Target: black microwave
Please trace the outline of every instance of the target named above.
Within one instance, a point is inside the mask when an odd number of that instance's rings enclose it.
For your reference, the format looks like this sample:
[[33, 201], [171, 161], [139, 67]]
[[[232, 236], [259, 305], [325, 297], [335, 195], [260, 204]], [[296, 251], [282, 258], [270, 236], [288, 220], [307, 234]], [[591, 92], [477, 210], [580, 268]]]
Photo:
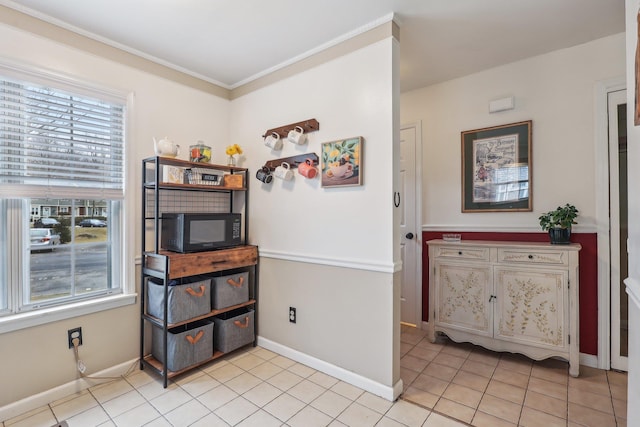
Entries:
[[161, 219], [161, 247], [166, 250], [183, 253], [204, 251], [241, 245], [241, 214], [235, 213], [163, 213]]

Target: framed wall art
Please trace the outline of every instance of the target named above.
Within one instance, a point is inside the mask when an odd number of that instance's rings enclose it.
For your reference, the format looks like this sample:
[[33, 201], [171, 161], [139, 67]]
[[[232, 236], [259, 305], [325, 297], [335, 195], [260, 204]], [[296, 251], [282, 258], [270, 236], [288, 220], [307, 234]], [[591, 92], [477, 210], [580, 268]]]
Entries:
[[321, 187], [337, 187], [361, 185], [363, 173], [362, 157], [363, 141], [363, 137], [355, 137], [346, 139], [328, 142], [321, 144]]
[[461, 132], [462, 154], [462, 212], [532, 211], [532, 167], [531, 162], [532, 120]]

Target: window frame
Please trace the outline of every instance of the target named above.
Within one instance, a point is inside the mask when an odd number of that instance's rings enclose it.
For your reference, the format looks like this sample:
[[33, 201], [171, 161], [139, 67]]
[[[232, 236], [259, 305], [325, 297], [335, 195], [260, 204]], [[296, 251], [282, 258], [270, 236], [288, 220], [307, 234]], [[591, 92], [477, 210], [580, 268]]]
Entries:
[[[14, 217], [0, 220], [0, 248], [7, 256], [0, 258], [0, 304], [5, 295], [8, 309], [0, 307], [0, 334], [71, 318], [83, 316], [136, 303], [135, 263], [129, 260], [136, 260], [135, 243], [135, 198], [133, 192], [128, 190], [135, 175], [134, 162], [132, 158], [131, 135], [134, 94], [130, 91], [108, 88], [102, 85], [54, 71], [0, 58], [0, 75], [15, 78], [33, 83], [48, 85], [62, 90], [73, 91], [79, 95], [97, 97], [104, 100], [121, 102], [125, 105], [123, 184], [123, 195], [119, 212], [113, 214], [119, 216], [119, 229], [111, 231], [119, 234], [120, 248], [111, 250], [110, 254], [120, 254], [111, 262], [119, 264], [119, 271], [116, 276], [120, 286], [118, 293], [95, 296], [24, 311], [19, 311], [22, 284], [20, 280], [23, 256], [28, 232], [30, 212], [24, 211], [19, 213], [7, 212]], [[18, 248], [9, 249], [10, 242], [18, 242]], [[30, 199], [30, 195], [21, 195], [12, 199]], [[0, 204], [9, 202], [9, 198], [4, 197]], [[8, 227], [8, 223], [21, 225], [19, 227]]]

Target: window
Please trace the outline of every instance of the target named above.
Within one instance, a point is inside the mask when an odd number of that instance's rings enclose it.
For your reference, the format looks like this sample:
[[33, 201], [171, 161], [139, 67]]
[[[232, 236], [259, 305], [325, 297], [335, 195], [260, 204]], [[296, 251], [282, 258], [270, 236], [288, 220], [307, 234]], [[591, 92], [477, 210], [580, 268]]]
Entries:
[[74, 81], [52, 78], [39, 73], [0, 64], [0, 315], [12, 315], [121, 293], [123, 288], [123, 241], [125, 117], [126, 97], [81, 85]]

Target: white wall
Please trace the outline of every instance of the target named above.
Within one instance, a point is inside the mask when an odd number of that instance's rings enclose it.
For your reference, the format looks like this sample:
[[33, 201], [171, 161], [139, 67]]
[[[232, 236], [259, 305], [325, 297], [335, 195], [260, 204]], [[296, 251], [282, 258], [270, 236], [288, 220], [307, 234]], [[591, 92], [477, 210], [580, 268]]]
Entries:
[[[274, 180], [272, 184], [263, 184], [252, 176], [250, 196], [250, 225], [252, 240], [265, 251], [346, 261], [389, 268], [392, 263], [392, 231], [380, 232], [385, 224], [391, 224], [392, 166], [393, 143], [392, 110], [392, 72], [391, 43], [389, 39], [359, 50], [254, 92], [232, 101], [229, 143], [238, 143], [245, 151], [243, 165], [254, 172], [269, 160], [313, 152], [320, 156], [320, 143], [359, 136], [363, 137], [363, 185], [340, 188], [322, 188], [319, 178], [309, 180], [296, 173], [293, 181]], [[320, 130], [308, 134], [309, 143], [299, 146], [285, 141], [282, 151], [274, 151], [264, 146], [262, 136], [265, 130], [316, 117], [320, 124]]]
[[[237, 142], [245, 149], [245, 166], [253, 172], [267, 159], [310, 151], [319, 152], [320, 143], [355, 136], [364, 136], [364, 184], [358, 187], [321, 189], [318, 179], [308, 181], [297, 175], [294, 182], [263, 187], [251, 177], [251, 242], [260, 245], [261, 255], [260, 334], [264, 341], [283, 350], [299, 351], [308, 361], [388, 398], [396, 398], [402, 386], [399, 376], [399, 280], [394, 268], [392, 193], [395, 180], [392, 160], [397, 154], [397, 109], [399, 94], [397, 82], [397, 43], [391, 37], [232, 101], [232, 102], [101, 58], [98, 51], [94, 55], [0, 24], [0, 56], [115, 89], [134, 93], [129, 126], [129, 154], [133, 166], [127, 179], [128, 224], [131, 243], [126, 263], [132, 269], [140, 250], [140, 159], [153, 155], [152, 137], [169, 137], [182, 146], [180, 158], [188, 158], [187, 146], [201, 139], [214, 147], [213, 162], [225, 162], [224, 147]], [[127, 364], [138, 357], [139, 333], [139, 308], [138, 304], [3, 334], [0, 352], [2, 383], [14, 385], [0, 389], [0, 419], [23, 407], [14, 403], [57, 388], [66, 394], [76, 377], [72, 351], [66, 347], [66, 330], [81, 325], [84, 341], [79, 353], [91, 373]], [[318, 118], [322, 129], [310, 135], [310, 143], [300, 148], [288, 144], [282, 153], [269, 153], [260, 136], [266, 129], [308, 118]], [[293, 330], [286, 319], [286, 307], [296, 305], [299, 310], [299, 322]], [[129, 276], [138, 283], [138, 272]]]
[[[517, 229], [539, 231], [537, 216], [566, 202], [572, 203], [581, 211], [577, 231], [595, 231], [596, 195], [596, 175], [594, 105], [596, 82], [624, 75], [624, 34], [619, 34], [574, 47], [531, 58], [461, 78], [401, 94], [401, 112], [402, 124], [422, 121], [423, 169], [423, 224], [426, 228], [496, 230]], [[532, 119], [533, 195], [533, 211], [518, 213], [461, 213], [461, 150], [460, 133], [464, 131], [517, 122]], [[514, 95], [515, 110], [489, 114], [488, 107], [489, 101]]]
[[[399, 362], [394, 359], [394, 340], [399, 341], [397, 312], [394, 308], [394, 291], [398, 284], [393, 275], [393, 160], [398, 130], [393, 121], [395, 56], [397, 42], [388, 38], [234, 100], [231, 107], [231, 143], [239, 143], [245, 151], [245, 166], [254, 172], [268, 160], [312, 152], [320, 155], [320, 143], [357, 136], [364, 137], [363, 160], [363, 185], [343, 188], [321, 188], [319, 179], [309, 180], [296, 173], [293, 182], [274, 181], [270, 186], [250, 177], [250, 242], [260, 247], [259, 334], [264, 345], [279, 345], [372, 380], [387, 392], [399, 381]], [[309, 143], [299, 147], [285, 141], [282, 152], [273, 152], [263, 144], [261, 136], [265, 130], [316, 117], [320, 124], [320, 130], [309, 134]], [[294, 325], [287, 321], [288, 306], [297, 307], [298, 323]]]
[[628, 426], [640, 425], [640, 408], [637, 404], [640, 400], [640, 232], [640, 195], [635, 191], [637, 183], [640, 182], [640, 127], [634, 125], [635, 106], [638, 101], [636, 74], [636, 50], [638, 46], [638, 34], [637, 17], [639, 5], [638, 0], [626, 0], [626, 67], [627, 95], [627, 136], [628, 158], [628, 186], [630, 190], [628, 197], [629, 235], [628, 233], [629, 278], [625, 281], [629, 298], [629, 360], [628, 367], [627, 422]]
[[[127, 266], [132, 269], [140, 251], [139, 225], [140, 217], [140, 166], [142, 158], [153, 155], [152, 137], [170, 136], [185, 147], [199, 139], [222, 145], [228, 136], [229, 101], [102, 59], [97, 55], [91, 55], [0, 24], [0, 58], [28, 63], [100, 85], [135, 93], [129, 128], [128, 153], [132, 162], [131, 175], [127, 177], [126, 200], [129, 211], [126, 224], [130, 228], [127, 234], [130, 239]], [[80, 349], [80, 354], [91, 373], [127, 362], [139, 356], [139, 307], [138, 304], [0, 335], [0, 377], [3, 385], [0, 389], [0, 408], [10, 403], [77, 379], [73, 353], [67, 346], [67, 329], [79, 326], [83, 328], [83, 345]], [[138, 282], [138, 275], [130, 274], [134, 280]], [[185, 148], [182, 159], [188, 155]], [[219, 153], [216, 158], [224, 160]]]

